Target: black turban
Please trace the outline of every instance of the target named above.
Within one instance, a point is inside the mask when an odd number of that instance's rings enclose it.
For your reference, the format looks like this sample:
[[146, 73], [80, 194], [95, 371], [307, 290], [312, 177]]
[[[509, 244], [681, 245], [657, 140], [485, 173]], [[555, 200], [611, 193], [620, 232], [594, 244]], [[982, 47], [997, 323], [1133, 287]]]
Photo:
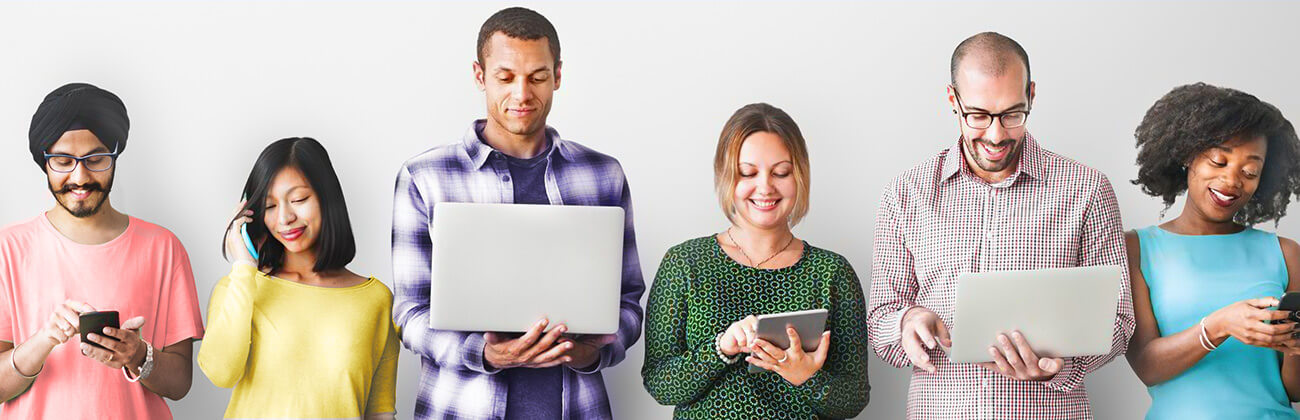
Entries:
[[54, 90], [46, 96], [33, 115], [29, 131], [29, 145], [33, 160], [44, 169], [45, 163], [44, 153], [67, 131], [78, 129], [89, 129], [111, 151], [121, 152], [125, 149], [129, 127], [129, 121], [125, 105], [115, 94], [85, 83], [70, 83]]

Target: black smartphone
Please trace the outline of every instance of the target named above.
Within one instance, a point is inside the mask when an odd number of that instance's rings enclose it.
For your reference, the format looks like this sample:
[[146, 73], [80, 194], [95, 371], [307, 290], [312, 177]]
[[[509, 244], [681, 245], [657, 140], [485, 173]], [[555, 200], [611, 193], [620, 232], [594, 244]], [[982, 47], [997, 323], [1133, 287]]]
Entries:
[[1272, 323], [1296, 322], [1300, 322], [1300, 317], [1297, 317], [1297, 311], [1300, 311], [1300, 291], [1288, 291], [1280, 299], [1279, 305], [1277, 307], [1277, 311], [1287, 311], [1291, 312], [1289, 316], [1286, 320], [1281, 320], [1275, 321]]
[[115, 340], [116, 339], [103, 333], [103, 329], [107, 327], [120, 328], [119, 319], [119, 313], [116, 311], [99, 311], [97, 312], [87, 312], [80, 314], [79, 321], [80, 336], [82, 342], [96, 347], [103, 348], [103, 346], [88, 340], [88, 334], [94, 332], [106, 338]]

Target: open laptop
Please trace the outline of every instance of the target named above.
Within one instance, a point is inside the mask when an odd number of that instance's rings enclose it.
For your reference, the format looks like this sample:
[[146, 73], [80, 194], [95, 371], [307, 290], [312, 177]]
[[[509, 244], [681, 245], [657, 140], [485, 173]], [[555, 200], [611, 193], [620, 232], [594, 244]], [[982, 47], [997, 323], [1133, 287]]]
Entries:
[[1020, 330], [1039, 357], [1066, 357], [1108, 354], [1111, 349], [1117, 307], [1121, 289], [1122, 273], [1120, 266], [1091, 266], [1086, 267], [968, 273], [958, 276], [957, 297], [951, 334], [953, 346], [948, 353], [949, 360], [960, 363], [990, 362], [994, 359], [987, 352], [988, 347], [997, 345], [996, 334]]
[[564, 323], [573, 334], [613, 334], [618, 328], [623, 259], [624, 210], [619, 207], [463, 203], [436, 203], [431, 229], [432, 251], [430, 302], [430, 326], [435, 329], [468, 331], [524, 332], [545, 316], [553, 325]]

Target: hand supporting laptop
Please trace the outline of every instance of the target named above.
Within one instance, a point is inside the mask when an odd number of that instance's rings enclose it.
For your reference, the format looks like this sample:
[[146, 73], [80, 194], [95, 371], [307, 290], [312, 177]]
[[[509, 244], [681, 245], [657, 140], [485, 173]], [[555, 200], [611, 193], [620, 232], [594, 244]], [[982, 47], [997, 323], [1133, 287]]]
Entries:
[[994, 357], [994, 362], [979, 363], [980, 365], [1010, 378], [1020, 380], [1044, 381], [1050, 379], [1060, 372], [1064, 365], [1064, 358], [1039, 358], [1023, 335], [1018, 331], [1014, 331], [1009, 335], [1000, 333], [997, 337], [999, 345], [989, 347], [989, 354]]
[[550, 320], [542, 319], [526, 332], [521, 335], [492, 332], [485, 333], [486, 344], [483, 355], [485, 363], [492, 369], [505, 369], [518, 367], [529, 368], [547, 368], [563, 364], [572, 368], [579, 369], [591, 366], [599, 360], [599, 350], [616, 339], [616, 335], [587, 335], [574, 339], [562, 336], [569, 329], [563, 324], [556, 324], [549, 332], [545, 332]]
[[[1040, 381], [1049, 380], [1062, 370], [1065, 361], [1060, 358], [1039, 358], [1020, 331], [1014, 331], [1009, 335], [999, 334], [996, 338], [999, 345], [989, 347], [989, 353], [994, 358], [993, 362], [980, 363], [979, 365], [1012, 379]], [[927, 349], [935, 349], [942, 352], [944, 347], [952, 348], [951, 336], [946, 325], [942, 321], [937, 314], [923, 307], [917, 306], [907, 310], [902, 319], [902, 346], [912, 364], [930, 373], [938, 371], [931, 361]]]

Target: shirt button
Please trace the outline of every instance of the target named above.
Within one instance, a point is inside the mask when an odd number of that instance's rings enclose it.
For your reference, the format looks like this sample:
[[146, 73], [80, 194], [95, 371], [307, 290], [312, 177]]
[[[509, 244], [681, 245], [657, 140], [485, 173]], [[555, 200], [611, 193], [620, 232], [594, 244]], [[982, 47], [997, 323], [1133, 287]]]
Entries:
[[505, 182], [509, 182], [510, 180], [510, 176], [508, 175], [503, 175], [502, 177], [502, 181]]

